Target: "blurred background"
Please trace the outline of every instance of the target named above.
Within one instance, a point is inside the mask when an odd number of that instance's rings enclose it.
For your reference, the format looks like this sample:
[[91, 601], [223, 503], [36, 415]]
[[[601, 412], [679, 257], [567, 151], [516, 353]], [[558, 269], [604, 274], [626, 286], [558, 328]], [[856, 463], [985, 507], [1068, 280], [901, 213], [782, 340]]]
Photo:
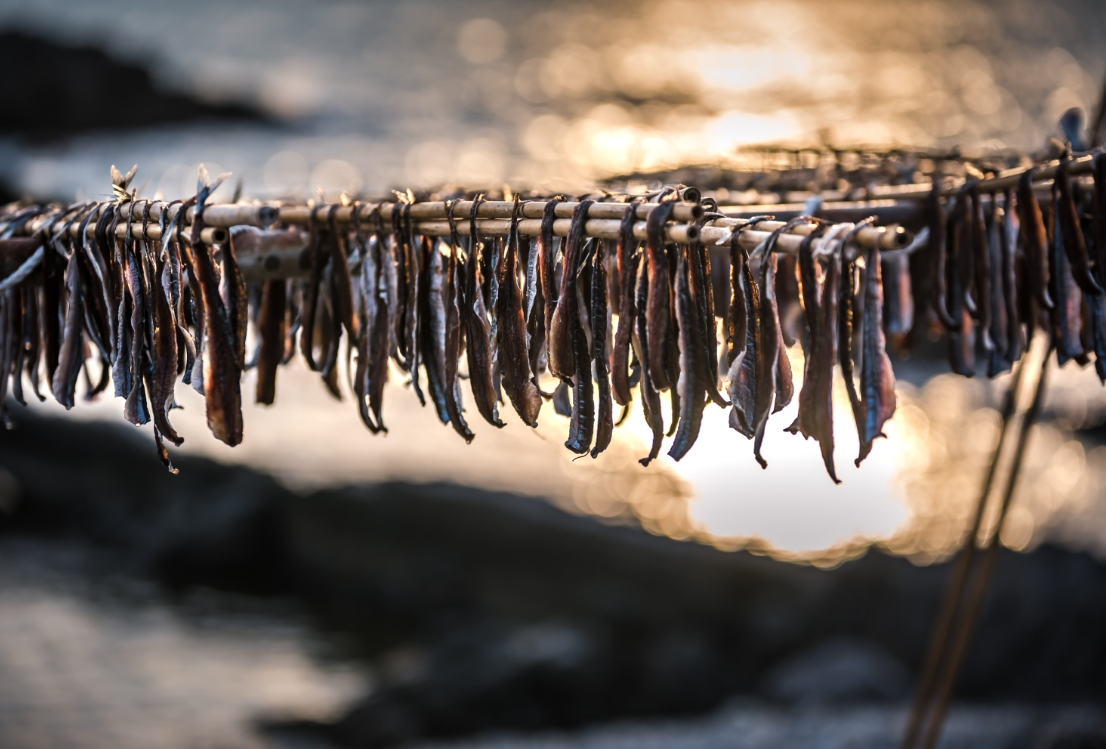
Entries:
[[[121, 403], [108, 398], [65, 412], [53, 401], [14, 411], [18, 428], [0, 439], [0, 746], [379, 746], [430, 741], [459, 746], [812, 746], [893, 745], [946, 573], [943, 563], [961, 542], [998, 429], [997, 400], [1008, 383], [952, 377], [939, 354], [895, 361], [900, 409], [861, 470], [851, 466], [857, 436], [838, 419], [839, 487], [824, 475], [816, 445], [782, 433], [795, 407], [772, 420], [763, 472], [718, 409], [687, 459], [637, 466], [649, 431], [635, 414], [600, 460], [573, 460], [561, 446], [568, 422], [545, 408], [538, 430], [480, 428], [468, 447], [400, 384], [388, 385], [386, 438], [367, 434], [350, 402], [337, 403], [299, 363], [280, 371], [277, 405], [245, 408], [245, 444], [231, 450], [209, 436], [197, 394], [178, 387], [181, 477], [164, 476], [144, 432], [121, 423]], [[1088, 0], [888, 3], [814, 0], [566, 3], [403, 0], [146, 3], [0, 0], [0, 193], [43, 200], [101, 199], [109, 193], [108, 167], [137, 165], [139, 197], [188, 197], [199, 164], [235, 175], [214, 199], [230, 199], [237, 179], [251, 199], [320, 198], [446, 183], [580, 191], [612, 176], [688, 165], [749, 166], [748, 145], [916, 146], [979, 152], [1041, 149], [1068, 108], [1096, 109], [1106, 76], [1106, 6]], [[1002, 541], [1007, 546], [948, 732], [949, 746], [1007, 746], [1019, 736], [1050, 746], [1074, 736], [1102, 737], [1106, 673], [1106, 401], [1093, 371], [1070, 365], [1056, 374]]]

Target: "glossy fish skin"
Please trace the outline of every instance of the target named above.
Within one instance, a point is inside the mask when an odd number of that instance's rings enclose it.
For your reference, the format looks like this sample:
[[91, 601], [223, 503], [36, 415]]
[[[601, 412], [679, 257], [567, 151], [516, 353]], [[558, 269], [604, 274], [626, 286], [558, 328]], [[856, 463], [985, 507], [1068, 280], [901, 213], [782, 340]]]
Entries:
[[[198, 198], [192, 228], [192, 252], [193, 266], [202, 294], [206, 333], [203, 370], [204, 395], [207, 408], [207, 423], [214, 435], [230, 447], [241, 443], [243, 431], [240, 384], [240, 372], [234, 342], [232, 323], [220, 297], [218, 280], [212, 251], [201, 240], [203, 203], [207, 190], [202, 190]], [[229, 243], [224, 252], [233, 252]]]
[[[660, 397], [658, 392], [652, 385], [647, 366], [642, 366], [639, 386], [642, 403], [643, 414], [652, 434], [652, 440], [649, 455], [639, 460], [642, 466], [648, 466], [659, 454], [664, 431]], [[636, 325], [633, 332], [632, 343], [639, 361], [644, 362], [648, 360], [647, 307], [649, 284], [646, 255], [642, 254], [638, 256], [635, 290]]]
[[474, 201], [470, 226], [469, 254], [466, 261], [464, 293], [462, 315], [467, 341], [466, 351], [472, 394], [478, 411], [487, 422], [500, 429], [504, 426], [498, 415], [496, 392], [493, 380], [493, 361], [490, 346], [490, 334], [481, 290], [480, 247], [475, 218], [479, 201]]
[[420, 242], [422, 249], [420, 262], [421, 276], [419, 284], [419, 296], [421, 307], [419, 314], [420, 322], [419, 338], [420, 354], [426, 373], [428, 392], [442, 424], [448, 424], [450, 418], [446, 403], [445, 355], [446, 317], [444, 290], [445, 279], [442, 254], [435, 240], [424, 238]]
[[516, 412], [525, 424], [536, 428], [542, 401], [534, 382], [529, 366], [529, 354], [526, 338], [526, 324], [521, 293], [517, 283], [519, 238], [517, 226], [522, 204], [516, 199], [509, 237], [505, 250], [501, 276], [498, 284], [499, 360], [503, 377], [503, 386]]
[[445, 301], [446, 318], [445, 341], [445, 360], [446, 404], [451, 424], [456, 432], [469, 444], [475, 437], [463, 417], [458, 372], [458, 367], [462, 342], [461, 311], [460, 304], [462, 277], [462, 270], [458, 257], [458, 244], [455, 237], [451, 240], [449, 261], [446, 270]]
[[595, 424], [594, 384], [592, 378], [592, 336], [590, 322], [591, 281], [592, 277], [591, 254], [582, 251], [576, 259], [574, 292], [567, 306], [574, 315], [569, 324], [573, 350], [572, 407], [570, 418], [569, 437], [564, 446], [578, 455], [587, 454], [592, 442]]
[[882, 316], [883, 305], [880, 254], [878, 248], [873, 248], [869, 253], [863, 281], [865, 298], [863, 317], [863, 356], [861, 370], [861, 385], [863, 421], [860, 452], [855, 462], [858, 467], [870, 451], [874, 440], [885, 436], [882, 430], [884, 425], [893, 415], [896, 409], [895, 381], [891, 363], [885, 351], [886, 343], [883, 331]]
[[646, 346], [650, 357], [642, 362], [649, 373], [651, 383], [656, 390], [662, 391], [672, 386], [669, 376], [669, 369], [666, 365], [670, 319], [672, 312], [670, 266], [665, 245], [664, 226], [671, 214], [675, 204], [671, 200], [661, 203], [651, 211], [646, 221], [647, 238], [645, 251], [649, 284], [646, 314]]
[[548, 366], [552, 374], [566, 380], [576, 374], [575, 363], [575, 331], [579, 314], [576, 298], [576, 284], [585, 237], [586, 214], [594, 201], [583, 200], [579, 203], [574, 211], [563, 255], [561, 280], [556, 306], [552, 314], [548, 346]]
[[1001, 242], [1004, 303], [1007, 327], [1006, 359], [1012, 363], [1021, 359], [1025, 344], [1020, 320], [1019, 307], [1016, 253], [1020, 229], [1020, 225], [1015, 206], [1015, 195], [1013, 189], [1008, 189], [1004, 196], [1004, 221], [1000, 236]]
[[[540, 283], [544, 303], [542, 312], [544, 321], [542, 340], [544, 344], [546, 364], [548, 364], [549, 353], [548, 349], [551, 344], [552, 328], [552, 319], [558, 300], [558, 290], [556, 282], [556, 259], [557, 251], [553, 229], [556, 205], [564, 201], [558, 197], [547, 202], [544, 208], [540, 230], [539, 257], [538, 262]], [[536, 360], [532, 352], [531, 361]]]
[[419, 299], [420, 255], [419, 250], [416, 246], [410, 230], [409, 205], [404, 206], [404, 246], [406, 250], [406, 302], [404, 314], [405, 318], [404, 328], [407, 338], [406, 349], [408, 370], [411, 377], [412, 388], [421, 405], [425, 405], [425, 397], [420, 386], [419, 368], [420, 358], [418, 345], [420, 324], [419, 317], [420, 303]]
[[732, 407], [729, 419], [729, 426], [750, 439], [756, 434], [753, 426], [758, 378], [757, 359], [761, 344], [761, 333], [760, 316], [761, 312], [760, 291], [751, 268], [750, 259], [746, 250], [740, 246], [736, 232], [731, 241], [731, 257], [737, 259], [733, 276], [736, 282], [733, 288], [733, 299], [741, 298], [744, 303], [744, 314], [738, 316], [731, 306], [732, 319], [742, 321], [733, 329], [745, 331], [744, 345], [739, 349], [735, 346], [736, 354], [732, 361], [729, 372], [729, 394]]
[[1049, 294], [1051, 286], [1049, 257], [1051, 252], [1048, 236], [1042, 214], [1032, 183], [1032, 170], [1028, 170], [1020, 179], [1017, 194], [1017, 204], [1030, 288], [1037, 301], [1044, 309], [1051, 310], [1054, 306]]
[[358, 336], [358, 318], [353, 302], [353, 281], [348, 260], [348, 244], [343, 233], [339, 229], [337, 221], [337, 211], [339, 207], [337, 204], [331, 207], [328, 217], [332, 245], [333, 285], [338, 316], [352, 345]]
[[544, 320], [545, 301], [541, 281], [541, 262], [542, 258], [541, 247], [537, 238], [533, 238], [527, 258], [523, 303], [523, 308], [526, 330], [527, 358], [535, 388], [539, 386], [539, 376], [545, 366], [545, 333]]
[[258, 324], [259, 350], [257, 365], [257, 381], [255, 393], [256, 403], [271, 405], [275, 402], [275, 392], [277, 371], [284, 353], [284, 339], [287, 331], [286, 298], [287, 283], [281, 279], [264, 280]]
[[1053, 340], [1056, 348], [1057, 362], [1061, 366], [1071, 359], [1079, 359], [1085, 355], [1082, 344], [1082, 293], [1073, 276], [1064, 245], [1063, 228], [1059, 218], [1057, 187], [1053, 187], [1053, 207], [1051, 218], [1052, 235], [1051, 239], [1050, 293], [1054, 306], [1050, 313], [1053, 329]]
[[971, 243], [974, 274], [974, 292], [972, 296], [976, 307], [975, 317], [979, 320], [980, 328], [985, 331], [990, 328], [991, 308], [991, 281], [990, 258], [987, 233], [978, 186], [974, 184], [969, 188], [971, 219]]
[[814, 438], [819, 444], [826, 470], [835, 484], [841, 483], [835, 472], [834, 457], [832, 394], [834, 365], [836, 360], [837, 323], [840, 274], [840, 258], [836, 252], [826, 259], [822, 284], [820, 289], [816, 277], [813, 243], [817, 237], [817, 232], [809, 235], [800, 243], [799, 266], [801, 277], [801, 293], [809, 344], [804, 366], [804, 377], [799, 399], [798, 415], [795, 421], [786, 431], [800, 433], [807, 439]]
[[1085, 240], [1080, 225], [1079, 216], [1068, 175], [1071, 159], [1063, 159], [1059, 165], [1054, 183], [1058, 190], [1057, 198], [1054, 202], [1054, 208], [1057, 212], [1062, 235], [1064, 249], [1072, 275], [1082, 292], [1091, 296], [1100, 294], [1104, 291], [1092, 274]]
[[754, 434], [754, 456], [763, 469], [768, 465], [760, 453], [767, 422], [774, 401], [778, 403], [782, 398], [776, 391], [781, 379], [780, 368], [780, 356], [787, 357], [782, 346], [783, 341], [775, 298], [775, 255], [769, 247], [761, 259], [759, 286], [761, 291], [760, 320], [760, 339], [755, 362], [757, 387], [755, 395], [752, 427]]
[[989, 305], [990, 309], [990, 328], [986, 331], [987, 341], [985, 347], [991, 352], [987, 376], [992, 378], [1010, 369], [1011, 365], [1007, 355], [1009, 337], [1007, 311], [1007, 291], [1005, 275], [1006, 259], [1005, 260], [1004, 218], [996, 195], [992, 195], [991, 203], [992, 207], [990, 225], [988, 231], [988, 244], [991, 276]]
[[931, 306], [940, 322], [948, 329], [956, 327], [958, 323], [949, 313], [947, 299], [947, 246], [948, 228], [946, 214], [940, 200], [940, 184], [936, 181], [927, 201], [927, 216], [929, 231], [929, 252], [932, 259], [928, 280], [932, 286], [930, 293]]
[[183, 440], [175, 431], [169, 421], [169, 413], [174, 403], [174, 386], [177, 368], [178, 350], [177, 324], [172, 303], [171, 270], [168, 263], [162, 263], [159, 282], [152, 293], [154, 330], [153, 335], [153, 369], [151, 377], [151, 392], [152, 408], [156, 431], [179, 447]]
[[67, 308], [59, 356], [59, 362], [52, 381], [52, 389], [55, 399], [68, 410], [73, 407], [76, 383], [83, 363], [83, 306], [82, 301], [83, 285], [77, 252], [73, 251], [70, 255], [65, 272], [65, 279], [68, 295]]
[[595, 443], [591, 453], [593, 459], [608, 448], [613, 437], [612, 393], [610, 384], [608, 347], [609, 311], [607, 290], [609, 281], [605, 255], [606, 243], [600, 242], [597, 248], [591, 274], [591, 292], [590, 296], [591, 308], [590, 321], [591, 325], [592, 355], [598, 399]]
[[[375, 286], [376, 306], [371, 324], [367, 317], [364, 323], [368, 350], [368, 395], [369, 407], [373, 413], [378, 431], [388, 433], [382, 418], [382, 404], [384, 388], [388, 378], [389, 370], [388, 364], [392, 349], [392, 332], [394, 328], [392, 313], [394, 298], [390, 284], [395, 275], [393, 261], [388, 251], [386, 240], [381, 232], [370, 239], [367, 247], [376, 269]], [[367, 300], [374, 292], [371, 278], [365, 287], [368, 291]]]
[[627, 210], [620, 223], [619, 237], [616, 247], [615, 263], [619, 292], [618, 325], [611, 356], [611, 382], [614, 401], [620, 405], [625, 406], [632, 402], [631, 387], [629, 383], [629, 360], [631, 341], [636, 318], [636, 311], [634, 281], [634, 255], [638, 244], [633, 235], [633, 226], [636, 220], [635, 208], [631, 205]]
[[127, 395], [124, 411], [124, 418], [136, 425], [143, 425], [150, 420], [143, 376], [146, 342], [145, 330], [147, 310], [146, 301], [146, 280], [137, 255], [138, 248], [131, 242], [124, 242], [127, 284], [131, 300], [130, 341], [128, 356], [130, 379], [130, 389]]
[[314, 340], [317, 312], [324, 265], [320, 243], [319, 229], [316, 215], [317, 207], [310, 212], [308, 228], [308, 255], [310, 259], [310, 277], [304, 287], [304, 301], [302, 311], [302, 322], [300, 334], [300, 350], [309, 368], [313, 371], [320, 371], [321, 367], [316, 362], [314, 352]]
[[699, 376], [710, 400], [722, 408], [728, 408], [731, 404], [723, 398], [718, 389], [718, 342], [714, 311], [715, 308], [711, 280], [711, 267], [708, 248], [697, 242], [691, 245], [688, 259], [691, 287], [695, 301], [697, 336], [700, 342], [694, 350], [699, 358]]
[[704, 388], [705, 374], [702, 370], [705, 362], [701, 349], [703, 343], [699, 335], [699, 312], [693, 282], [693, 272], [689, 256], [697, 249], [686, 245], [680, 248], [676, 275], [675, 304], [676, 308], [680, 365], [680, 372], [677, 384], [681, 406], [678, 425], [668, 455], [678, 461], [686, 455], [697, 439], [701, 426], [706, 393]]

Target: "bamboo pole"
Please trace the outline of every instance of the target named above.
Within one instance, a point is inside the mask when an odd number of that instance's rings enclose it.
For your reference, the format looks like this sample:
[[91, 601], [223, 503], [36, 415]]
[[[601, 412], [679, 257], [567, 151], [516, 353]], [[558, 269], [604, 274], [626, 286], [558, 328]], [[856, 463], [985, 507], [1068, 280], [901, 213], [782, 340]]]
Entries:
[[[620, 220], [631, 205], [638, 219], [645, 220], [658, 203], [608, 203], [596, 202], [588, 210], [588, 219]], [[279, 220], [282, 224], [307, 225], [313, 210], [319, 223], [327, 221], [330, 206], [293, 205], [279, 207]], [[413, 221], [448, 220], [446, 204], [440, 200], [411, 204], [408, 214]], [[483, 201], [477, 209], [477, 219], [511, 219], [514, 203], [510, 201]], [[368, 226], [375, 211], [379, 210], [385, 225], [390, 227], [391, 213], [397, 203], [383, 202], [358, 205], [358, 214], [362, 223]], [[672, 220], [685, 223], [693, 222], [703, 215], [702, 206], [697, 203], [681, 202], [673, 207]], [[523, 219], [542, 219], [546, 201], [522, 202], [521, 215]], [[453, 206], [453, 215], [456, 221], [469, 220], [474, 201], [457, 201]], [[579, 203], [566, 201], [558, 204], [554, 210], [556, 218], [571, 219]], [[344, 225], [352, 222], [353, 206], [340, 206], [335, 213], [336, 220]]]
[[[867, 249], [878, 248], [882, 251], [901, 251], [910, 245], [913, 239], [912, 234], [900, 226], [893, 225], [884, 227], [862, 227], [852, 239], [862, 248]], [[729, 241], [733, 229], [745, 226], [748, 222], [742, 219], [716, 219], [702, 228], [699, 240], [708, 245]], [[776, 246], [776, 252], [786, 254], [797, 254], [802, 238], [814, 231], [819, 224], [813, 222], [805, 224], [799, 224], [780, 236]], [[773, 232], [783, 227], [786, 222], [773, 220], [756, 223], [754, 228], [741, 230], [741, 243], [748, 249], [752, 249]]]
[[[266, 227], [275, 223], [279, 216], [279, 208], [267, 205], [224, 204], [214, 204], [204, 207], [204, 225], [208, 227], [228, 228], [240, 225]], [[149, 222], [158, 224], [163, 210], [168, 206], [168, 219], [172, 220], [180, 210], [182, 204], [169, 204], [158, 200], [149, 204]], [[139, 200], [126, 203], [119, 207], [120, 223], [124, 223], [134, 210], [136, 222], [145, 213], [146, 205], [145, 201]], [[24, 223], [20, 230], [20, 235], [30, 235], [46, 226], [55, 214], [51, 213], [35, 217]], [[102, 204], [94, 209], [92, 224], [110, 204]], [[184, 218], [185, 226], [190, 226], [194, 217], [194, 207], [189, 209]], [[0, 222], [0, 234], [11, 225], [6, 222]]]

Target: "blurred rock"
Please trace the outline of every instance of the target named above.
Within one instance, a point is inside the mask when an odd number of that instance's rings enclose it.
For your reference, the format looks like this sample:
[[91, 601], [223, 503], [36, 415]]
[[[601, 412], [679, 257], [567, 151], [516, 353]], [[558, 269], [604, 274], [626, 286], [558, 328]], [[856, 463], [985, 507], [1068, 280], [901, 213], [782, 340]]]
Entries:
[[868, 641], [845, 638], [836, 638], [799, 652], [774, 668], [767, 676], [764, 689], [766, 696], [789, 702], [850, 702], [899, 699], [908, 696], [911, 681], [907, 670], [885, 651]]
[[202, 119], [243, 120], [258, 121], [266, 118], [258, 111], [242, 105], [204, 102], [184, 94], [161, 90], [143, 67], [115, 60], [99, 49], [66, 45], [18, 32], [0, 32], [0, 68], [9, 72], [0, 79], [0, 133], [17, 134], [34, 139], [51, 138], [90, 130], [135, 128]]
[[[144, 433], [119, 425], [46, 419], [18, 408], [16, 430], [0, 433], [0, 468], [9, 471], [22, 499], [13, 513], [0, 515], [0, 532], [79, 538], [113, 549], [132, 569], [181, 590], [195, 586], [298, 598], [327, 630], [340, 632], [381, 669], [377, 687], [333, 725], [287, 725], [355, 746], [388, 746], [415, 739], [452, 737], [492, 730], [565, 729], [617, 718], [705, 713], [736, 694], [757, 694], [806, 703], [902, 698], [922, 658], [948, 572], [947, 565], [921, 567], [876, 551], [833, 570], [821, 570], [659, 537], [563, 512], [540, 500], [445, 484], [386, 484], [327, 490], [301, 497], [252, 470], [181, 456], [179, 477], [165, 473]], [[1087, 556], [1046, 547], [1029, 554], [1002, 553], [960, 683], [959, 698], [1102, 703], [1106, 694], [1106, 566]]]

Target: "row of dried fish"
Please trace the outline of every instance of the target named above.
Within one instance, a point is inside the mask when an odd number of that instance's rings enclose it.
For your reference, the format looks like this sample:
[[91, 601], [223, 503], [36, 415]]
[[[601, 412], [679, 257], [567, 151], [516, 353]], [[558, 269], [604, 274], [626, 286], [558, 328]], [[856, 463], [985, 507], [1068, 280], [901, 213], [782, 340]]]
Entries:
[[[525, 424], [535, 426], [545, 400], [570, 419], [567, 449], [596, 457], [609, 446], [614, 428], [638, 397], [653, 437], [645, 464], [656, 458], [667, 433], [672, 458], [681, 459], [697, 439], [704, 410], [712, 404], [730, 409], [730, 424], [753, 441], [758, 461], [768, 418], [792, 401], [794, 389], [787, 353], [793, 319], [781, 323], [777, 288], [785, 295], [784, 313], [801, 302], [800, 335], [808, 354], [797, 420], [789, 429], [821, 442], [828, 470], [834, 477], [831, 393], [835, 364], [842, 364], [864, 455], [894, 409], [893, 377], [884, 349], [879, 249], [859, 257], [846, 248], [865, 227], [800, 219], [778, 226], [751, 253], [733, 231], [726, 260], [713, 269], [710, 249], [697, 241], [672, 243], [669, 220], [679, 203], [673, 190], [648, 214], [644, 243], [635, 236], [636, 211], [626, 210], [616, 239], [589, 238], [586, 228], [592, 200], [574, 201], [567, 238], [553, 233], [563, 198], [544, 200], [539, 234], [531, 239], [518, 232], [525, 202], [515, 199], [506, 237], [481, 235], [480, 198], [468, 202], [469, 218], [457, 218], [450, 201], [448, 237], [419, 235], [409, 201], [369, 212], [345, 211], [353, 223], [338, 222], [339, 205], [312, 209], [306, 231], [308, 279], [244, 280], [236, 256], [291, 239], [298, 231], [238, 227], [219, 251], [203, 241], [205, 202], [216, 185], [202, 181], [197, 195], [176, 211], [157, 210], [160, 232], [149, 231], [151, 205], [125, 194], [131, 177], [116, 174], [117, 200], [107, 205], [84, 204], [48, 213], [42, 229], [50, 244], [37, 275], [4, 291], [0, 303], [3, 384], [22, 402], [22, 372], [26, 372], [37, 395], [43, 374], [60, 402], [70, 408], [82, 369], [92, 397], [113, 383], [132, 424], [153, 423], [160, 455], [169, 464], [163, 441], [182, 442], [169, 421], [176, 378], [205, 394], [209, 428], [229, 446], [242, 440], [241, 373], [257, 367], [256, 401], [273, 403], [278, 368], [298, 353], [338, 398], [342, 355], [362, 420], [372, 432], [386, 432], [383, 403], [386, 381], [399, 369], [419, 399], [468, 441], [473, 439], [460, 381], [467, 378], [476, 415], [500, 428], [500, 407], [507, 402]], [[777, 279], [777, 242], [800, 231], [799, 255], [782, 261], [790, 278]], [[193, 218], [189, 232], [179, 230], [184, 215]], [[721, 214], [707, 213], [697, 223], [715, 222]], [[859, 362], [859, 392], [854, 381], [854, 362]]]

